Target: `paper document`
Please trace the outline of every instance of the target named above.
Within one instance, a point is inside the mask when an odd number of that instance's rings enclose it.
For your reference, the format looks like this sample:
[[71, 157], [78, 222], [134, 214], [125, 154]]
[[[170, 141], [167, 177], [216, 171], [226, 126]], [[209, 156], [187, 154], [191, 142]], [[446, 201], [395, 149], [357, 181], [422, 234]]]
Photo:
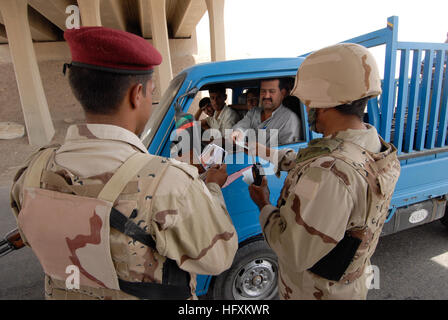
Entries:
[[215, 165], [220, 165], [224, 163], [224, 160], [227, 154], [227, 153], [224, 149], [219, 146], [215, 144], [210, 144], [205, 147], [205, 148], [200, 157], [200, 160], [203, 167], [206, 170]]

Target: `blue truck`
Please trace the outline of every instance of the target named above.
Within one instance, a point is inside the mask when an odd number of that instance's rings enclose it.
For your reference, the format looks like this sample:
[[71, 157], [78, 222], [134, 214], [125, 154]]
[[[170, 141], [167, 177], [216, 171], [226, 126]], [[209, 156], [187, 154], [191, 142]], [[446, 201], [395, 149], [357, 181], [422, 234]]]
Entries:
[[[387, 27], [343, 42], [357, 43], [369, 48], [381, 46], [385, 49], [384, 77], [382, 82], [383, 92], [380, 97], [369, 100], [364, 120], [375, 126], [382, 137], [397, 147], [402, 170], [389, 209], [389, 213], [382, 236], [440, 219], [448, 228], [448, 216], [446, 208], [448, 193], [448, 143], [447, 138], [448, 104], [448, 77], [446, 67], [448, 51], [448, 43], [399, 42], [397, 38], [398, 30], [398, 17], [388, 17]], [[156, 111], [153, 115], [142, 138], [150, 153], [170, 157], [171, 134], [175, 127], [175, 105], [180, 106], [185, 113], [192, 112], [194, 100], [200, 91], [206, 91], [211, 85], [220, 84], [231, 90], [231, 103], [238, 104], [238, 98], [244, 90], [257, 86], [261, 79], [278, 78], [294, 78], [299, 67], [305, 58], [307, 54], [298, 57], [250, 59], [199, 64], [184, 70], [175, 77], [164, 94]], [[239, 248], [230, 269], [218, 276], [200, 275], [198, 279], [197, 295], [213, 299], [272, 299], [277, 297], [277, 263], [275, 255], [264, 240], [258, 218], [259, 210], [250, 198], [247, 185], [240, 177], [222, 190], [227, 207], [238, 234]], [[309, 141], [320, 136], [309, 129], [305, 105], [301, 104], [298, 113], [302, 124], [304, 140], [297, 143], [279, 146], [278, 148], [291, 148], [297, 151], [306, 147]], [[226, 159], [229, 176], [252, 165], [252, 160], [243, 152], [229, 154]], [[279, 179], [274, 175], [267, 176], [271, 195], [271, 202], [275, 204], [286, 176], [284, 172]]]

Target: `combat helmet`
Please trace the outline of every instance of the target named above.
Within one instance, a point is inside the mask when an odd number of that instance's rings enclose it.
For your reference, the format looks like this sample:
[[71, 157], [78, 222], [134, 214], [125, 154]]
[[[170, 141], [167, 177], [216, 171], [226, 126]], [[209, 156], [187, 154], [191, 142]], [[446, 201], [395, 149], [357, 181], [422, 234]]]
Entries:
[[354, 101], [367, 97], [373, 97], [381, 94], [381, 83], [377, 65], [373, 55], [364, 47], [360, 45], [351, 43], [345, 43], [327, 47], [314, 52], [305, 59], [298, 70], [294, 88], [291, 94], [297, 96], [304, 104], [310, 108], [329, 108], [350, 103]]

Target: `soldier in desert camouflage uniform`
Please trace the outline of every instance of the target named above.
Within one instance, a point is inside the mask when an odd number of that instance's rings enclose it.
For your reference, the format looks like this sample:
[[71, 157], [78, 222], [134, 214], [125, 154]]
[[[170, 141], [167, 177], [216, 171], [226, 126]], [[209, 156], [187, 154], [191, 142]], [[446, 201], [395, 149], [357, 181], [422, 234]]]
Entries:
[[269, 204], [269, 191], [265, 178], [260, 188], [252, 184], [249, 188], [252, 198], [260, 209], [260, 221], [266, 240], [279, 257], [279, 290], [281, 299], [366, 299], [368, 288], [368, 267], [387, 215], [389, 204], [401, 170], [394, 146], [383, 141], [374, 127], [362, 122], [365, 107], [368, 99], [381, 93], [379, 73], [374, 58], [364, 47], [354, 44], [340, 44], [319, 50], [308, 56], [299, 68], [293, 93], [307, 105], [310, 127], [315, 131], [323, 134], [324, 138], [314, 140], [297, 154], [290, 150], [258, 150], [259, 155], [264, 153], [271, 161], [279, 159], [278, 170], [288, 171], [288, 175], [276, 206]]
[[[238, 244], [237, 235], [227, 211], [220, 188], [227, 178], [226, 167], [210, 169], [205, 182], [201, 180], [195, 167], [173, 160], [150, 155], [138, 137], [151, 115], [153, 89], [151, 75], [153, 66], [161, 63], [161, 56], [146, 40], [125, 32], [99, 27], [87, 27], [77, 30], [66, 30], [65, 37], [71, 48], [73, 61], [70, 67], [70, 83], [73, 91], [85, 110], [87, 123], [70, 126], [63, 146], [38, 150], [17, 174], [11, 192], [11, 205], [17, 218], [22, 237], [37, 256], [45, 272], [45, 297], [49, 299], [195, 299], [196, 274], [219, 274], [231, 266]], [[80, 288], [71, 289], [66, 287], [66, 267], [75, 265], [80, 270]]]

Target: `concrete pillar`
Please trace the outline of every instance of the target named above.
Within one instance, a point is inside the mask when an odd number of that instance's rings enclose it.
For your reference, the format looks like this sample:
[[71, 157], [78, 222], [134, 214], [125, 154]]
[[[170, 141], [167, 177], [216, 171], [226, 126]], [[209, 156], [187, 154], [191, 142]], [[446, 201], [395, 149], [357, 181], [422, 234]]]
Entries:
[[73, 4], [71, 0], [28, 0], [29, 5], [37, 11], [61, 30], [65, 31], [66, 27], [66, 21], [67, 17], [66, 10], [67, 7]]
[[177, 1], [174, 11], [171, 15], [170, 22], [171, 22], [172, 36], [175, 38], [189, 38], [195, 30], [197, 25], [207, 10], [206, 4], [204, 0], [183, 0], [183, 1]]
[[210, 30], [211, 56], [211, 61], [223, 61], [226, 59], [225, 54], [225, 39], [224, 16], [224, 0], [205, 0], [207, 7], [209, 16]]
[[77, 0], [78, 6], [80, 10], [81, 19], [83, 27], [84, 26], [100, 26], [102, 25], [101, 21], [100, 10], [100, 0]]
[[125, 16], [124, 7], [126, 5], [125, 1], [119, 0], [101, 0], [101, 4], [100, 8], [102, 19], [102, 24], [107, 27], [120, 30], [126, 30], [126, 20]]
[[151, 25], [153, 44], [161, 54], [163, 58], [162, 64], [158, 67], [159, 79], [159, 84], [161, 95], [167, 89], [172, 78], [172, 68], [167, 25], [166, 12], [166, 0], [149, 0], [148, 4], [149, 6]]
[[44, 91], [37, 63], [31, 35], [27, 12], [27, 0], [0, 0], [0, 10], [4, 21], [17, 82], [29, 141], [31, 145], [41, 146], [49, 143], [53, 137], [55, 132]]

